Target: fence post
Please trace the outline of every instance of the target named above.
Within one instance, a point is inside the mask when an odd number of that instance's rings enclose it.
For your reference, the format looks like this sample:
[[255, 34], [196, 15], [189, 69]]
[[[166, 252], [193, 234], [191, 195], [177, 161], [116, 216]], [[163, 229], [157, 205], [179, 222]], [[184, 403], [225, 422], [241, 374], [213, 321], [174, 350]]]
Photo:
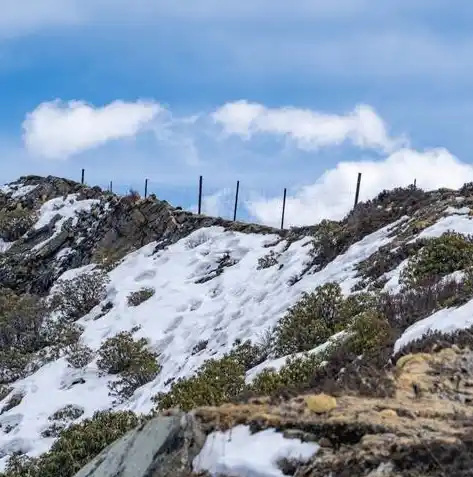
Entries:
[[83, 168], [81, 172], [81, 184], [84, 184], [85, 180], [85, 169]]
[[145, 182], [145, 189], [144, 196], [145, 200], [147, 198], [148, 190], [148, 180], [146, 177]]
[[202, 174], [199, 178], [199, 185], [198, 204], [198, 212], [199, 216], [201, 214], [202, 200], [203, 177]]
[[413, 183], [415, 189], [416, 187], [416, 179], [414, 179], [414, 185]]
[[110, 181], [109, 189], [112, 194], [113, 192], [113, 183], [114, 182]]
[[237, 210], [239, 191], [239, 186], [240, 182], [241, 181], [237, 180], [236, 188], [235, 201], [234, 208], [233, 221], [236, 221]]
[[362, 174], [360, 173], [358, 173], [357, 183], [356, 188], [356, 192], [354, 204], [354, 206], [355, 208], [357, 204], [359, 199], [360, 186], [361, 182], [361, 178]]
[[282, 211], [281, 224], [281, 230], [283, 230], [284, 226], [285, 210], [286, 202], [286, 198], [287, 190], [288, 189], [284, 188], [283, 199]]

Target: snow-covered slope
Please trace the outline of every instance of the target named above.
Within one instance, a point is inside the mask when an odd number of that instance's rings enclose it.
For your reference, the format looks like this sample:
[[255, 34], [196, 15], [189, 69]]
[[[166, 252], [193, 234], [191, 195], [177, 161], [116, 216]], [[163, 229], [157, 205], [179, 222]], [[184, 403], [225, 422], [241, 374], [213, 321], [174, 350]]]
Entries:
[[[257, 339], [260, 334], [274, 325], [304, 292], [330, 281], [337, 281], [347, 295], [359, 281], [356, 266], [396, 238], [396, 234], [409, 225], [411, 218], [406, 216], [356, 242], [319, 272], [306, 273], [294, 284], [291, 278], [302, 273], [310, 259], [310, 236], [289, 242], [277, 235], [242, 233], [215, 226], [200, 229], [159, 251], [153, 242], [127, 255], [109, 274], [110, 279], [106, 300], [113, 303], [112, 309], [98, 320], [99, 306], [78, 321], [86, 328], [80, 340], [96, 351], [105, 339], [140, 325], [134, 336], [149, 338], [151, 349], [159, 351], [162, 370], [155, 380], [140, 388], [130, 400], [117, 407], [147, 413], [153, 406], [150, 397], [169, 388], [168, 379], [191, 375], [208, 359], [218, 357], [229, 351], [236, 339]], [[41, 437], [41, 433], [50, 423], [47, 418], [66, 405], [80, 406], [85, 411], [81, 418], [90, 417], [95, 411], [114, 407], [107, 385], [112, 376], [99, 376], [95, 362], [80, 370], [70, 368], [64, 357], [43, 366], [33, 374], [14, 383], [13, 388], [26, 394], [19, 405], [1, 415], [0, 425], [13, 427], [9, 433], [0, 432], [0, 463], [4, 464], [9, 454], [18, 451], [34, 456], [48, 450], [54, 439]], [[473, 301], [457, 309], [445, 309], [413, 325], [397, 341], [396, 350], [429, 329], [449, 330], [472, 325], [471, 313]], [[69, 219], [75, 224], [78, 211], [90, 211], [96, 200], [70, 197], [52, 199], [42, 205], [34, 230], [49, 224], [53, 215], [59, 214], [52, 234], [58, 234]], [[437, 236], [450, 229], [473, 234], [473, 223], [467, 206], [462, 209], [444, 210], [444, 217], [417, 235], [422, 237]], [[156, 291], [151, 298], [137, 307], [130, 307], [127, 302], [127, 295], [144, 287], [151, 287]], [[405, 266], [404, 262], [387, 275], [386, 289], [395, 290], [398, 285], [399, 272]], [[258, 268], [258, 260], [272, 251], [277, 255], [277, 263], [267, 268]], [[69, 270], [59, 279], [67, 279], [94, 269], [94, 264]], [[248, 372], [248, 380], [267, 366], [281, 366], [284, 359], [273, 362], [269, 361]], [[213, 274], [224, 257], [227, 264], [220, 275]], [[203, 340], [209, 342], [199, 353], [193, 353], [194, 347]], [[63, 248], [56, 253], [58, 264], [69, 251]], [[15, 197], [32, 191], [24, 187], [14, 191]], [[44, 247], [51, 237], [36, 246], [32, 253]], [[0, 254], [10, 248], [0, 243]]]

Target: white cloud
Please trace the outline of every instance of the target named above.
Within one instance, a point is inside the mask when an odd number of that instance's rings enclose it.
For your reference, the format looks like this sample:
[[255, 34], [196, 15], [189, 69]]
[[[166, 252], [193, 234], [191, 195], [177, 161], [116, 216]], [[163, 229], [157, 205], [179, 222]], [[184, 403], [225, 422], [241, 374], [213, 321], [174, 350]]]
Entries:
[[56, 99], [55, 101], [42, 103], [33, 111], [27, 114], [22, 126], [24, 131], [23, 138], [25, 146], [30, 153], [50, 159], [63, 159], [86, 150], [116, 139], [133, 137], [151, 122], [163, 109], [157, 103], [142, 101], [131, 103], [116, 101], [102, 107], [95, 107], [82, 101], [70, 101], [66, 104]]
[[351, 112], [345, 115], [326, 114], [306, 109], [299, 109], [290, 107], [280, 108], [268, 108], [260, 104], [242, 101], [225, 104], [212, 114], [213, 120], [222, 125], [224, 132], [229, 135], [238, 135], [248, 140], [254, 135], [260, 133], [268, 133], [288, 137], [295, 141], [299, 148], [309, 150], [322, 147], [339, 145], [346, 141], [350, 141], [358, 147], [390, 151], [400, 144], [401, 140], [390, 138], [386, 126], [383, 121], [369, 105], [359, 105]]
[[[233, 191], [229, 188], [224, 188], [212, 194], [202, 196], [202, 214], [213, 217], [220, 217], [227, 218], [233, 217], [234, 203], [234, 197], [235, 191]], [[197, 203], [190, 207], [190, 211], [197, 214], [198, 208]]]
[[[304, 187], [287, 197], [285, 217], [285, 225], [301, 225], [314, 224], [325, 218], [342, 219], [353, 206], [358, 172], [362, 173], [360, 200], [371, 199], [384, 189], [390, 189], [401, 186], [407, 186], [417, 180], [417, 185], [425, 190], [429, 190], [442, 187], [459, 188], [466, 182], [473, 181], [473, 166], [460, 161], [444, 149], [434, 149], [421, 152], [403, 148], [381, 161], [342, 162], [332, 169], [325, 172], [316, 183]], [[270, 225], [279, 226], [281, 218], [282, 197], [268, 199], [257, 198], [245, 204], [249, 211], [258, 221]]]

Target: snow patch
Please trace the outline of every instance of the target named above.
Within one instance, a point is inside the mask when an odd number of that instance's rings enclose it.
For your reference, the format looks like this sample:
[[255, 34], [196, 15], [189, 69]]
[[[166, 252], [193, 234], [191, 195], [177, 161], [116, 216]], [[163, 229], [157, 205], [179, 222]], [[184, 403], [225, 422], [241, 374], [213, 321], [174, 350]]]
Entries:
[[216, 477], [220, 475], [230, 475], [234, 477], [285, 477], [277, 464], [280, 459], [293, 459], [302, 462], [306, 462], [318, 451], [319, 447], [316, 443], [304, 443], [299, 439], [289, 439], [272, 429], [267, 429], [252, 435], [248, 426], [239, 425], [225, 432], [215, 432], [209, 435], [199, 455], [195, 458], [193, 463], [194, 471], [200, 472], [205, 471]]

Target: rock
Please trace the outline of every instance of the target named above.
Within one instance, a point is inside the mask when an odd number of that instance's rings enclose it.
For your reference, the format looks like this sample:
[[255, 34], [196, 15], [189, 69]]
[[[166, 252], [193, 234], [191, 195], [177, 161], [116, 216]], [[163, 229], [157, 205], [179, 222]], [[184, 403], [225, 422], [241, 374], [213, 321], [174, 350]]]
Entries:
[[197, 422], [190, 414], [178, 414], [167, 416], [158, 416], [131, 431], [122, 438], [108, 447], [92, 461], [77, 473], [74, 477], [185, 477], [192, 471], [192, 462], [199, 453], [205, 442], [205, 436]]

